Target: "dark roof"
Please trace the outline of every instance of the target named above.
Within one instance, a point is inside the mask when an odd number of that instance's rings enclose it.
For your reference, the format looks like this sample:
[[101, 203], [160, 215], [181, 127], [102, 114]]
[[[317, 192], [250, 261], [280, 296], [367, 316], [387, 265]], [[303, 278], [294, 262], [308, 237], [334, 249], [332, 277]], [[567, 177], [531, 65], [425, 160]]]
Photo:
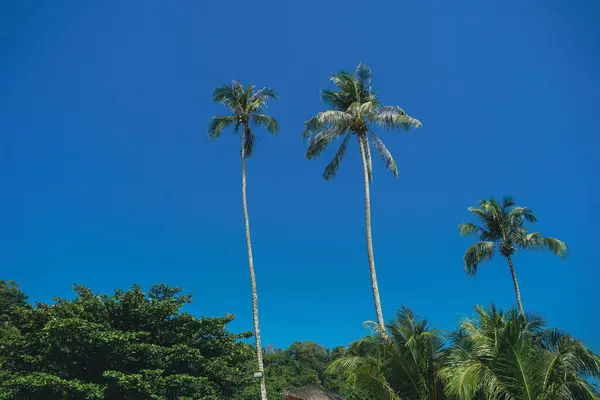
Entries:
[[309, 400], [344, 400], [341, 396], [335, 394], [324, 390], [316, 386], [307, 386], [284, 392], [284, 397], [288, 399]]

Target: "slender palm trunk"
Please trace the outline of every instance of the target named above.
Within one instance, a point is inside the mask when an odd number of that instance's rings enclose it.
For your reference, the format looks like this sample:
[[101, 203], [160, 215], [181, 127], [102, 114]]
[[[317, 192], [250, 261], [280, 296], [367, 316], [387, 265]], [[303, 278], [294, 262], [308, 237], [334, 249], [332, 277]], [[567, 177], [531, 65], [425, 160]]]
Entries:
[[513, 265], [512, 260], [510, 256], [505, 257], [507, 258], [511, 273], [515, 290], [518, 307], [520, 312], [522, 316], [525, 316], [521, 300], [520, 292], [516, 275]]
[[[258, 371], [262, 373], [262, 377], [260, 379], [260, 391], [262, 400], [267, 400], [267, 396], [264, 373], [263, 359], [260, 332], [258, 313], [258, 301], [257, 288], [254, 268], [251, 243], [249, 221], [246, 197], [246, 178], [245, 159], [244, 144], [242, 143], [241, 157], [242, 161], [242, 196], [245, 225], [245, 231], [251, 284], [252, 294], [252, 306], [254, 330], [258, 367]], [[242, 141], [244, 135], [242, 133]]]
[[364, 181], [365, 197], [366, 229], [366, 240], [368, 257], [371, 281], [378, 325], [383, 329], [385, 329], [385, 323], [383, 318], [377, 280], [372, 243], [371, 224], [370, 201], [369, 177], [364, 145], [360, 135], [357, 135], [359, 143], [363, 168]]

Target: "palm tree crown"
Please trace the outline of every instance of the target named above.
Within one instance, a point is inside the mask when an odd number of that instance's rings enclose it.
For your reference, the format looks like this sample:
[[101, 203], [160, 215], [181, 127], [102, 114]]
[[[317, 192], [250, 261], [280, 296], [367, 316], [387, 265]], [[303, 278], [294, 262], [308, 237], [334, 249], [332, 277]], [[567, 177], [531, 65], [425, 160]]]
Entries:
[[224, 85], [215, 89], [213, 95], [213, 100], [221, 103], [231, 110], [232, 114], [227, 116], [216, 116], [212, 118], [209, 128], [208, 134], [211, 139], [216, 139], [221, 135], [223, 128], [233, 125], [237, 134], [241, 125], [242, 129], [242, 149], [244, 157], [249, 157], [252, 153], [254, 142], [256, 137], [250, 126], [250, 122], [258, 126], [262, 126], [269, 132], [276, 135], [280, 129], [276, 119], [261, 113], [266, 107], [266, 101], [270, 98], [277, 99], [277, 95], [274, 89], [266, 88], [256, 90], [255, 86], [249, 85], [244, 88], [239, 82], [233, 80], [230, 85]]
[[407, 399], [412, 400], [436, 400], [444, 398], [442, 382], [437, 376], [442, 366], [442, 350], [444, 346], [444, 338], [441, 332], [429, 326], [428, 321], [417, 316], [408, 308], [402, 306], [394, 320], [387, 325], [386, 330], [381, 329], [376, 323], [370, 322], [375, 334], [353, 343], [349, 346], [351, 355], [334, 361], [328, 369], [328, 373], [342, 373], [359, 393], [368, 394], [367, 398], [393, 400]]
[[463, 223], [459, 225], [460, 235], [467, 236], [473, 234], [477, 235], [481, 240], [468, 248], [463, 257], [465, 272], [470, 275], [476, 275], [478, 266], [481, 262], [492, 258], [497, 248], [504, 257], [509, 257], [515, 253], [517, 249], [524, 250], [542, 250], [549, 251], [564, 258], [568, 253], [568, 248], [565, 242], [555, 238], [543, 237], [539, 232], [528, 233], [525, 222], [535, 223], [537, 219], [532, 210], [526, 207], [515, 206], [513, 199], [509, 196], [505, 196], [501, 204], [492, 198], [480, 201], [478, 207], [470, 207], [468, 211], [482, 220], [482, 226], [471, 223]]
[[321, 154], [332, 140], [343, 137], [342, 142], [335, 156], [324, 172], [324, 178], [328, 180], [334, 177], [346, 150], [351, 135], [356, 135], [365, 149], [368, 168], [369, 179], [372, 178], [370, 143], [371, 141], [388, 168], [396, 178], [399, 172], [391, 154], [385, 145], [372, 129], [372, 125], [377, 125], [389, 130], [407, 130], [411, 128], [418, 128], [422, 125], [418, 120], [409, 116], [398, 106], [382, 106], [376, 95], [370, 87], [371, 70], [361, 62], [354, 73], [342, 72], [335, 75], [330, 78], [337, 90], [323, 90], [321, 94], [322, 100], [333, 109], [320, 113], [306, 121], [303, 137], [309, 139], [309, 147], [306, 153], [306, 158], [311, 159]]
[[447, 395], [460, 400], [483, 399], [525, 399], [529, 400], [572, 399], [597, 399], [598, 391], [587, 379], [600, 377], [600, 358], [586, 347], [578, 340], [562, 332], [544, 327], [544, 320], [534, 315], [530, 315], [526, 318], [514, 308], [504, 312], [492, 306], [488, 311], [481, 307], [476, 307], [477, 316], [474, 320], [467, 319], [461, 325], [458, 331], [451, 335], [451, 345], [447, 351], [445, 365], [441, 372], [445, 385]]

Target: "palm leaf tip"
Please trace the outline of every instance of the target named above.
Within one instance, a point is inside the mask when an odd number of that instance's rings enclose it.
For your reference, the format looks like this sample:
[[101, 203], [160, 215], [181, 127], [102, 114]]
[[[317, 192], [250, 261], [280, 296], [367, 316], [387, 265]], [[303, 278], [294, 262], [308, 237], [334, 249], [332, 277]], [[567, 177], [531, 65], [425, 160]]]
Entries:
[[346, 135], [336, 154], [330, 163], [326, 168], [322, 177], [326, 180], [330, 180], [334, 178], [336, 174], [340, 164], [346, 151], [348, 143], [350, 139], [350, 135]]
[[319, 132], [310, 138], [309, 142], [309, 146], [307, 150], [306, 157], [308, 159], [314, 158], [322, 153], [326, 148], [330, 142], [343, 134], [345, 131], [334, 126], [330, 128]]
[[234, 92], [233, 93], [232, 86], [230, 85], [224, 85], [214, 89], [212, 97], [214, 102], [222, 102], [226, 100], [232, 100]]
[[211, 119], [208, 130], [208, 134], [209, 138], [213, 139], [217, 139], [221, 134], [223, 129], [228, 126], [236, 122], [237, 118], [234, 116], [216, 116]]
[[464, 268], [467, 275], [472, 276], [476, 275], [477, 271], [478, 264], [484, 261], [489, 260], [493, 257], [494, 251], [494, 242], [477, 242], [468, 248], [463, 257], [464, 264]]
[[275, 100], [278, 100], [278, 95], [275, 90], [276, 89], [270, 88], [262, 88], [255, 93], [252, 100], [263, 97], [264, 99], [271, 98]]
[[566, 243], [560, 239], [549, 237], [543, 237], [538, 233], [532, 233], [526, 235], [519, 246], [526, 250], [532, 250], [549, 251], [558, 256], [562, 258], [566, 258], [569, 253], [569, 249]]
[[566, 258], [569, 253], [569, 249], [566, 243], [558, 239], [554, 238], [543, 238], [546, 247], [556, 255], [560, 256], [562, 258]]
[[[397, 165], [391, 153], [387, 148], [381, 139], [373, 132], [371, 132], [371, 136], [376, 149], [378, 152], [381, 158], [385, 163], [387, 169], [390, 171], [396, 179], [399, 175]], [[365, 144], [368, 145], [368, 142]]]
[[462, 223], [458, 226], [459, 230], [459, 234], [462, 236], [468, 236], [472, 234], [478, 235], [482, 235], [486, 232], [481, 228], [474, 224], [470, 223]]
[[420, 121], [406, 114], [406, 112], [401, 108], [397, 106], [381, 106], [377, 108], [377, 112], [373, 119], [375, 123], [387, 129], [394, 130], [402, 130], [407, 131], [412, 128], [416, 129], [421, 127], [422, 125]]
[[277, 121], [273, 118], [269, 116], [262, 114], [252, 114], [252, 120], [256, 125], [264, 127], [267, 131], [275, 135], [279, 132], [279, 125]]
[[473, 229], [473, 224], [466, 223], [462, 223], [458, 225], [459, 234], [462, 236], [467, 236], [472, 233]]
[[515, 203], [511, 195], [505, 195], [503, 198], [503, 207], [506, 208], [512, 207]]

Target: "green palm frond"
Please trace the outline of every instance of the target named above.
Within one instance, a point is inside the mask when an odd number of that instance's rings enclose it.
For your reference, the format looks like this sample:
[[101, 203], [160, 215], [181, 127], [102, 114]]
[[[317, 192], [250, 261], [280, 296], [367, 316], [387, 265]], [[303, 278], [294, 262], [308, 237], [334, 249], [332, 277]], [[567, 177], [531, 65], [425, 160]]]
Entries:
[[536, 346], [532, 345], [529, 341], [520, 336], [513, 339], [509, 328], [505, 334], [506, 339], [505, 350], [500, 352], [496, 361], [497, 365], [497, 372], [499, 379], [505, 382], [505, 391], [509, 393], [513, 398], [519, 399], [536, 400], [540, 397], [537, 395], [543, 391], [543, 378], [538, 370], [539, 366], [543, 361], [543, 351]]
[[336, 125], [330, 128], [320, 132], [315, 135], [311, 138], [309, 142], [309, 146], [306, 153], [306, 158], [311, 159], [321, 154], [326, 148], [331, 141], [343, 135], [346, 131], [339, 129]]
[[453, 396], [460, 400], [470, 400], [474, 399], [479, 389], [480, 382], [480, 378], [483, 373], [484, 366], [480, 363], [469, 359], [461, 352], [453, 350], [448, 358], [449, 365], [441, 369], [440, 376], [445, 383], [445, 390], [448, 394]]
[[213, 101], [219, 102], [223, 104], [231, 110], [235, 110], [237, 103], [236, 87], [235, 84], [227, 84], [229, 85], [224, 85], [216, 88], [213, 93]]
[[438, 374], [443, 362], [442, 355], [444, 344], [443, 337], [439, 331], [429, 328], [427, 320], [421, 319], [408, 308], [403, 307], [396, 313], [396, 318], [389, 323], [385, 329], [374, 322], [366, 323], [373, 334], [350, 345], [351, 356], [335, 361], [326, 372], [343, 374], [351, 385], [360, 392], [370, 394], [373, 399], [416, 399], [439, 400], [443, 399], [443, 389]]
[[476, 398], [497, 399], [594, 399], [597, 394], [586, 378], [598, 376], [598, 357], [577, 340], [561, 332], [545, 329], [543, 320], [535, 316], [521, 316], [517, 309], [498, 310], [493, 306], [487, 310], [477, 306], [475, 319], [467, 319], [462, 322], [458, 331], [453, 334], [450, 347], [446, 350], [444, 365], [440, 374], [445, 384], [445, 391], [448, 396], [463, 400]]
[[238, 121], [238, 118], [235, 116], [216, 116], [212, 118], [208, 131], [208, 134], [211, 139], [217, 139], [221, 134], [223, 129]]
[[[330, 77], [331, 81], [338, 90], [346, 95], [346, 100], [350, 100], [353, 102], [360, 101], [360, 85], [357, 80], [355, 76], [350, 73], [346, 72], [341, 72]], [[344, 109], [348, 108], [346, 106]]]
[[256, 137], [250, 128], [249, 127], [243, 130], [242, 151], [242, 157], [247, 158], [251, 156], [253, 151], [253, 148]]
[[347, 107], [351, 102], [349, 102], [345, 93], [341, 92], [335, 92], [329, 89], [325, 89], [321, 91], [321, 98], [324, 103], [329, 106], [336, 110], [346, 111]]
[[489, 200], [481, 200], [479, 203], [480, 208], [484, 209], [492, 218], [501, 218], [501, 211], [499, 206], [495, 199], [491, 196]]
[[501, 227], [501, 218], [497, 218], [495, 215], [491, 215], [485, 208], [481, 207], [469, 207], [468, 210], [471, 214], [477, 216], [481, 219], [483, 227], [485, 227], [486, 232], [489, 234], [488, 238], [479, 237], [480, 239], [488, 241], [497, 241], [503, 237], [503, 231]]
[[568, 369], [572, 370], [585, 377], [590, 377], [596, 379], [600, 379], [600, 357], [589, 349], [579, 340], [557, 329], [546, 329], [540, 337], [539, 343], [543, 349], [553, 352], [555, 356], [551, 363], [549, 363], [545, 381], [547, 383], [551, 381], [554, 374], [558, 374]]
[[269, 116], [262, 114], [252, 114], [251, 118], [255, 125], [264, 127], [267, 131], [275, 135], [279, 132], [279, 126], [277, 121], [273, 118]]
[[395, 161], [391, 153], [387, 148], [383, 142], [375, 133], [371, 131], [371, 137], [373, 140], [374, 145], [379, 154], [381, 158], [385, 163], [387, 169], [391, 171], [394, 177], [397, 178], [398, 176], [398, 169]]
[[563, 258], [566, 258], [568, 254], [568, 247], [566, 243], [558, 239], [549, 237], [543, 237], [538, 233], [532, 233], [525, 235], [523, 241], [519, 245], [522, 249], [527, 250], [534, 250], [549, 251]]
[[253, 93], [251, 91], [246, 93], [247, 102], [248, 106], [247, 107], [248, 113], [253, 113], [257, 112], [266, 107], [266, 101], [270, 98], [274, 99], [274, 100], [278, 99], [278, 96], [274, 89], [268, 88], [263, 88]]
[[305, 129], [303, 134], [303, 138], [306, 138], [312, 134], [313, 135], [322, 130], [334, 126], [338, 127], [340, 129], [347, 129], [352, 120], [352, 115], [342, 111], [328, 110], [320, 113], [306, 121], [305, 125]]
[[367, 377], [370, 381], [371, 384], [368, 386], [367, 393], [374, 394], [378, 399], [387, 400], [404, 400], [396, 393], [391, 385], [384, 377], [375, 375], [367, 375]]
[[402, 400], [402, 398], [397, 394], [384, 375], [381, 366], [375, 358], [362, 357], [356, 356], [349, 356], [334, 361], [325, 371], [329, 374], [341, 374], [347, 378], [347, 382], [356, 386], [354, 389], [368, 394], [374, 398], [385, 400]]
[[507, 209], [515, 205], [515, 203], [511, 195], [506, 195], [503, 197], [503, 201], [502, 206], [503, 208]]
[[341, 358], [334, 361], [327, 367], [327, 373], [332, 374], [338, 374], [342, 373], [347, 374], [351, 374], [362, 368], [368, 367], [373, 367], [373, 360], [371, 359], [359, 356], [348, 356]]
[[407, 131], [411, 128], [419, 128], [422, 126], [421, 122], [414, 118], [407, 115], [402, 108], [395, 106], [381, 106], [377, 109], [377, 113], [372, 118], [375, 123], [389, 130], [402, 130]]
[[469, 207], [468, 210], [471, 213], [477, 216], [486, 222], [490, 221], [492, 218], [485, 209], [477, 207]]
[[254, 93], [251, 100], [254, 101], [257, 99], [261, 98], [266, 100], [270, 98], [277, 100], [278, 96], [274, 88], [263, 88], [261, 89], [260, 89]]
[[486, 242], [478, 242], [470, 246], [465, 253], [463, 257], [465, 272], [469, 275], [473, 276], [476, 275], [477, 271], [478, 264], [486, 260], [490, 260], [494, 254], [494, 243], [488, 241]]
[[491, 236], [486, 230], [472, 223], [462, 223], [460, 224], [459, 225], [459, 234], [462, 236], [468, 236], [472, 234], [477, 235], [475, 236], [480, 236], [484, 235]]
[[516, 224], [523, 220], [523, 219], [531, 223], [537, 222], [537, 218], [531, 209], [524, 207], [513, 207], [508, 213], [508, 218], [510, 218], [512, 223]]
[[350, 135], [346, 135], [340, 146], [333, 159], [326, 168], [323, 175], [324, 179], [329, 180], [333, 179], [339, 168], [339, 165], [346, 151], [348, 143], [350, 139]]
[[362, 92], [367, 93], [371, 92], [371, 88], [370, 86], [372, 74], [372, 70], [368, 66], [361, 62], [356, 68], [355, 74], [358, 79], [359, 84]]

